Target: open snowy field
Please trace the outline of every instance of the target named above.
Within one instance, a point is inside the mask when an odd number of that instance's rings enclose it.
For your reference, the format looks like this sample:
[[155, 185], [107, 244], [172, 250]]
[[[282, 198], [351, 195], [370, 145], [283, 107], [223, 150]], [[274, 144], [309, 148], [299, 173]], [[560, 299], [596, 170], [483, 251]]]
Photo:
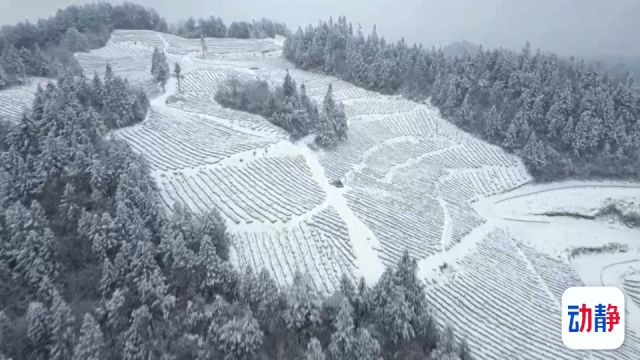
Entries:
[[[517, 353], [528, 359], [637, 359], [640, 352], [638, 309], [640, 305], [639, 231], [611, 222], [542, 214], [552, 212], [594, 212], [609, 198], [640, 198], [640, 187], [632, 184], [569, 184], [526, 185], [532, 180], [519, 159], [460, 130], [441, 118], [437, 110], [430, 106], [367, 91], [331, 77], [298, 70], [281, 58], [281, 43], [274, 40], [207, 39], [207, 57], [202, 59], [201, 42], [148, 31], [115, 31], [106, 47], [76, 57], [87, 73], [98, 72], [109, 62], [117, 73], [154, 94], [149, 115], [143, 123], [112, 134], [126, 140], [148, 159], [168, 210], [178, 201], [197, 212], [217, 207], [224, 216], [233, 239], [233, 261], [240, 267], [266, 268], [281, 286], [289, 282], [297, 270], [309, 273], [318, 291], [333, 291], [343, 273], [373, 281], [407, 249], [419, 261], [420, 273], [429, 285], [427, 294], [442, 325], [453, 324], [458, 334], [467, 337], [478, 359], [508, 358]], [[288, 69], [299, 84], [304, 81], [309, 95], [320, 102], [330, 82], [336, 99], [344, 102], [349, 121], [348, 139], [333, 149], [313, 151], [304, 142], [290, 143], [287, 134], [261, 117], [220, 107], [213, 99], [216, 89], [230, 77], [257, 77], [279, 83]], [[585, 353], [566, 350], [560, 339], [560, 299], [565, 288], [582, 284], [595, 284], [599, 281], [626, 289], [631, 315], [625, 345], [615, 352]], [[184, 76], [178, 93], [176, 79], [171, 79], [163, 96], [149, 75], [153, 46], [166, 51], [170, 64], [180, 62]], [[583, 247], [598, 248], [610, 243], [626, 244], [625, 252], [610, 252], [571, 256], [573, 250]], [[331, 181], [341, 179], [345, 188], [330, 186]]]
[[[627, 227], [615, 221], [603, 219], [587, 219], [558, 213], [595, 213], [606, 201], [620, 199], [633, 199], [640, 195], [640, 188], [637, 184], [594, 182], [565, 182], [539, 185], [525, 185], [515, 190], [493, 196], [483, 197], [472, 205], [486, 222], [463, 240], [460, 246], [448, 255], [424, 262], [422, 268], [430, 282], [428, 296], [433, 303], [443, 305], [435, 307], [441, 321], [465, 329], [474, 349], [485, 358], [497, 358], [516, 349], [537, 348], [547, 344], [547, 354], [531, 354], [528, 358], [580, 359], [584, 358], [635, 359], [640, 352], [638, 334], [640, 330], [640, 303], [638, 299], [638, 275], [640, 271], [640, 230]], [[557, 334], [561, 325], [559, 309], [563, 291], [569, 286], [617, 286], [625, 291], [628, 320], [625, 345], [615, 352], [582, 354], [566, 350]], [[528, 330], [538, 328], [537, 332], [523, 331], [522, 324], [532, 324], [524, 328]], [[510, 318], [503, 316], [508, 308], [515, 316]], [[618, 243], [609, 250], [604, 246]], [[442, 270], [443, 261], [448, 265]]]

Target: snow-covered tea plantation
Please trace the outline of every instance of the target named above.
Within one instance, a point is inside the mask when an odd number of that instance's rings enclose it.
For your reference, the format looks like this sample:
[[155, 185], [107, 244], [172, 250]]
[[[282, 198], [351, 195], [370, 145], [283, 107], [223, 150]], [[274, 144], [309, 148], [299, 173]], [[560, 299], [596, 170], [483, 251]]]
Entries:
[[27, 79], [23, 85], [16, 86], [0, 91], [0, 119], [15, 123], [19, 121], [23, 113], [31, 108], [38, 85], [45, 86], [48, 80], [47, 78], [32, 77]]
[[[418, 261], [432, 307], [442, 325], [452, 324], [459, 335], [467, 338], [477, 359], [502, 359], [518, 354], [527, 359], [638, 359], [640, 320], [640, 231], [621, 224], [615, 217], [575, 216], [579, 212], [596, 212], [605, 202], [640, 197], [640, 184], [580, 183], [530, 185], [531, 179], [519, 158], [467, 134], [441, 118], [434, 107], [367, 91], [331, 77], [298, 70], [281, 57], [281, 40], [206, 39], [207, 53], [203, 59], [200, 41], [147, 31], [115, 31], [105, 48], [75, 55], [89, 77], [111, 63], [115, 73], [144, 88], [151, 99], [151, 109], [145, 122], [110, 134], [122, 139], [147, 158], [168, 212], [178, 202], [197, 212], [216, 207], [224, 217], [233, 239], [233, 260], [238, 267], [266, 268], [281, 286], [289, 282], [297, 270], [308, 273], [318, 291], [329, 292], [336, 288], [342, 273], [375, 281], [385, 267], [395, 263], [406, 248]], [[305, 142], [291, 143], [286, 133], [261, 117], [220, 107], [213, 98], [216, 91], [229, 77], [260, 78], [279, 83], [288, 69], [297, 83], [303, 82], [311, 99], [321, 102], [328, 84], [333, 86], [335, 99], [344, 103], [349, 123], [348, 139], [330, 150], [311, 149]], [[569, 351], [560, 339], [560, 299], [565, 288], [584, 284], [619, 286], [627, 291], [629, 315], [625, 345], [616, 351], [595, 353]], [[165, 51], [170, 64], [180, 63], [184, 76], [179, 87], [174, 77], [163, 94], [150, 75], [153, 46]], [[28, 103], [28, 95], [17, 89], [0, 92], [0, 110], [19, 117], [20, 101], [9, 101], [19, 96]], [[334, 186], [338, 179], [344, 186]]]

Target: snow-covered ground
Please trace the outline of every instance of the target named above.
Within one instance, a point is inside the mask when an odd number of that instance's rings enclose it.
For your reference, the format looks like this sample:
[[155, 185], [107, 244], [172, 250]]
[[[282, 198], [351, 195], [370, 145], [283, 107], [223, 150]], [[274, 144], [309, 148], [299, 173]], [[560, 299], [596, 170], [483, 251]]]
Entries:
[[44, 87], [50, 79], [38, 77], [28, 77], [23, 85], [13, 86], [7, 89], [0, 91], [0, 119], [14, 123], [18, 122], [21, 118], [25, 111], [30, 110], [34, 99], [36, 90], [39, 85]]
[[[589, 353], [568, 351], [560, 342], [560, 296], [568, 286], [597, 283], [601, 277], [606, 284], [640, 292], [635, 263], [629, 262], [638, 252], [638, 231], [612, 222], [540, 214], [552, 212], [593, 213], [608, 198], [640, 198], [640, 187], [634, 184], [586, 183], [527, 185], [532, 179], [518, 158], [461, 131], [443, 119], [435, 108], [396, 97], [376, 94], [331, 77], [299, 70], [281, 58], [282, 40], [207, 39], [207, 54], [203, 59], [199, 41], [146, 31], [115, 31], [106, 47], [77, 57], [86, 71], [98, 70], [108, 63], [146, 88], [153, 97], [149, 116], [143, 123], [114, 133], [148, 158], [167, 210], [177, 201], [198, 212], [217, 207], [226, 219], [233, 241], [233, 261], [240, 267], [266, 268], [280, 286], [290, 282], [295, 271], [307, 272], [319, 291], [333, 291], [343, 273], [353, 277], [363, 276], [371, 283], [406, 250], [419, 261], [420, 273], [429, 285], [428, 296], [441, 324], [453, 324], [458, 334], [467, 337], [478, 359], [514, 358], [537, 359], [638, 359], [637, 314], [633, 307], [625, 346], [617, 352]], [[213, 98], [218, 87], [231, 77], [259, 77], [277, 84], [288, 70], [314, 100], [321, 102], [328, 84], [333, 84], [335, 98], [344, 102], [349, 121], [348, 140], [332, 149], [311, 150], [304, 141], [290, 143], [287, 134], [261, 117], [220, 107]], [[148, 74], [153, 46], [165, 50], [171, 63], [180, 62], [184, 72], [179, 94], [175, 78], [168, 83], [166, 94], [158, 96]], [[601, 247], [610, 243], [626, 244], [627, 253], [569, 256], [573, 249]], [[336, 188], [330, 182], [340, 179], [346, 187]]]
[[[628, 227], [612, 219], [584, 218], [575, 215], [595, 215], [607, 202], [624, 200], [637, 202], [640, 197], [640, 184], [617, 182], [568, 182], [524, 186], [514, 191], [482, 199], [475, 204], [476, 210], [488, 219], [489, 223], [506, 230], [512, 236], [520, 242], [554, 259], [570, 264], [584, 284], [595, 286], [615, 286], [624, 290], [624, 278], [640, 273], [640, 229]], [[629, 327], [640, 333], [640, 307], [628, 296]], [[595, 252], [584, 253], [584, 248], [594, 248]], [[614, 245], [607, 249], [598, 249], [608, 245]]]

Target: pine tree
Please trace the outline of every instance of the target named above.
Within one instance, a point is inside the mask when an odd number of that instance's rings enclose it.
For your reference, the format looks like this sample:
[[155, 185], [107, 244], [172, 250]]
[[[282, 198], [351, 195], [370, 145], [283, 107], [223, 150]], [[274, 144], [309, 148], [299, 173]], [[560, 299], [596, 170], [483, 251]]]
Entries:
[[561, 143], [565, 148], [566, 149], [571, 149], [572, 145], [574, 141], [575, 134], [574, 133], [574, 122], [573, 117], [569, 117], [562, 131], [561, 136]]
[[84, 211], [82, 214], [78, 223], [78, 232], [87, 239], [91, 246], [92, 251], [97, 257], [100, 260], [113, 256], [117, 242], [115, 236], [115, 226], [113, 220], [107, 211], [101, 215]]
[[526, 141], [530, 135], [531, 129], [530, 129], [524, 109], [521, 109], [515, 116], [514, 120], [509, 126], [507, 130], [503, 146], [511, 150], [522, 149], [526, 145]]
[[33, 61], [32, 66], [33, 75], [38, 76], [45, 77], [50, 76], [52, 71], [50, 66], [49, 61], [44, 53], [37, 43], [33, 52]]
[[410, 306], [415, 314], [427, 308], [426, 299], [424, 291], [424, 285], [418, 276], [418, 265], [416, 259], [411, 256], [407, 250], [405, 250], [398, 264], [395, 272], [395, 276], [399, 281], [399, 285], [403, 288]]
[[355, 297], [356, 293], [356, 290], [351, 279], [347, 274], [343, 274], [340, 280], [340, 290], [343, 295], [351, 302], [352, 302]]
[[87, 39], [85, 35], [81, 33], [74, 27], [69, 27], [65, 33], [61, 42], [62, 45], [67, 49], [72, 52], [78, 52], [85, 51], [89, 48], [89, 44]]
[[25, 67], [25, 71], [26, 75], [33, 76], [40, 76], [44, 77], [48, 76], [50, 71], [49, 66], [49, 62], [40, 47], [36, 44], [33, 52], [26, 48], [21, 48], [19, 52], [21, 59]]
[[81, 214], [81, 207], [76, 203], [80, 200], [77, 197], [77, 191], [75, 187], [72, 183], [67, 183], [64, 188], [62, 195], [59, 206], [59, 212], [65, 223], [65, 227], [67, 227], [67, 230], [75, 229], [77, 227], [77, 223]]
[[70, 359], [73, 353], [74, 335], [74, 318], [69, 307], [63, 298], [58, 294], [54, 294], [51, 312], [51, 334], [52, 348], [51, 346], [50, 358], [53, 360], [61, 360]]
[[8, 86], [9, 82], [9, 78], [0, 60], [0, 89], [3, 89]]
[[314, 292], [307, 279], [302, 274], [297, 272], [295, 275], [287, 296], [288, 304], [283, 316], [287, 329], [293, 334], [297, 334], [298, 344], [303, 344], [321, 324], [320, 308], [314, 296]]
[[354, 310], [353, 314], [354, 318], [354, 324], [357, 329], [371, 316], [371, 312], [370, 290], [367, 286], [364, 278], [362, 276], [358, 283], [357, 291], [354, 295], [354, 299], [350, 302]]
[[103, 335], [97, 322], [89, 313], [86, 313], [84, 317], [78, 340], [74, 350], [72, 360], [99, 360], [104, 359], [103, 352], [105, 348]]
[[161, 84], [163, 91], [165, 90], [165, 86], [170, 74], [169, 66], [164, 52], [155, 48], [152, 56], [152, 60], [151, 73], [154, 77], [155, 81]]
[[106, 297], [109, 293], [110, 294], [114, 284], [119, 280], [118, 275], [118, 271], [108, 258], [104, 258], [102, 266], [101, 277], [99, 287], [101, 294]]
[[554, 141], [559, 141], [564, 127], [565, 127], [572, 110], [572, 98], [570, 90], [564, 89], [557, 100], [552, 104], [547, 112], [545, 119], [546, 125], [546, 133], [549, 138]]
[[470, 94], [466, 94], [462, 102], [458, 111], [457, 122], [458, 125], [464, 128], [469, 128], [473, 123], [473, 112], [470, 101]]
[[202, 241], [202, 248], [200, 252], [201, 262], [204, 266], [204, 280], [199, 287], [208, 297], [212, 298], [214, 294], [219, 293], [231, 295], [236, 295], [238, 279], [234, 267], [226, 261], [224, 261], [217, 255], [214, 243], [207, 234]]
[[305, 360], [326, 360], [326, 356], [323, 351], [322, 349], [322, 345], [320, 343], [317, 338], [314, 337], [310, 339], [305, 355]]
[[330, 128], [330, 133], [334, 136], [336, 140], [339, 140], [346, 137], [347, 125], [347, 119], [343, 104], [336, 104], [333, 98], [333, 92], [332, 85], [329, 83], [323, 103], [323, 109]]
[[301, 106], [305, 109], [309, 117], [310, 124], [307, 124], [309, 129], [313, 129], [317, 126], [318, 114], [317, 104], [309, 98], [306, 92], [306, 87], [303, 82], [300, 86], [300, 90], [299, 94], [300, 102]]
[[174, 66], [174, 74], [177, 80], [178, 86], [178, 93], [182, 92], [181, 91], [181, 68], [180, 64], [176, 62]]
[[91, 95], [92, 93], [91, 100], [92, 104], [96, 109], [97, 113], [101, 113], [104, 105], [104, 98], [106, 90], [104, 84], [96, 72], [94, 75], [91, 85]]
[[582, 112], [579, 120], [574, 129], [574, 136], [572, 144], [571, 144], [574, 154], [583, 156], [594, 153], [601, 143], [604, 132], [604, 126], [602, 118], [598, 117], [597, 114], [589, 110]]
[[152, 338], [150, 325], [151, 321], [151, 316], [147, 307], [143, 305], [143, 306], [133, 311], [131, 324], [124, 334], [124, 348], [122, 356], [122, 360], [147, 360], [152, 358], [151, 345]]
[[435, 360], [461, 360], [459, 354], [456, 350], [455, 342], [455, 338], [452, 329], [448, 326], [443, 333], [441, 338], [436, 349], [432, 352], [432, 358]]
[[198, 231], [199, 232], [198, 236], [207, 237], [211, 244], [210, 244], [215, 250], [216, 255], [221, 259], [226, 261], [229, 260], [230, 242], [227, 235], [225, 222], [218, 210], [214, 208], [207, 212], [205, 212], [199, 215], [196, 220]]
[[496, 140], [501, 138], [502, 134], [503, 121], [494, 104], [491, 108], [486, 117], [485, 124], [485, 136], [490, 140]]
[[339, 136], [337, 132], [338, 128], [335, 121], [336, 117], [336, 105], [333, 99], [332, 92], [332, 85], [329, 84], [322, 106], [323, 110], [319, 118], [319, 126], [316, 141], [320, 146], [326, 147], [334, 145]]
[[197, 277], [197, 259], [195, 251], [196, 243], [196, 237], [192, 213], [182, 210], [182, 207], [177, 207], [169, 222], [168, 229], [162, 239], [159, 247], [163, 260], [163, 267], [168, 278], [168, 284], [173, 284], [172, 292], [178, 296], [191, 297], [198, 286], [199, 279]]
[[201, 32], [200, 37], [202, 52], [202, 58], [205, 59], [206, 59], [207, 55], [207, 47], [203, 32], [202, 34]]
[[158, 66], [160, 54], [160, 50], [156, 47], [155, 46], [152, 54], [151, 67], [150, 72], [155, 78], [157, 71], [158, 73]]
[[334, 113], [336, 108], [336, 104], [333, 98], [333, 91], [332, 84], [329, 84], [327, 88], [323, 102], [323, 109], [328, 118], [332, 121], [334, 117]]
[[0, 347], [3, 351], [7, 351], [9, 349], [12, 335], [14, 335], [10, 333], [11, 331], [10, 321], [8, 318], [4, 310], [0, 311]]
[[259, 323], [261, 328], [267, 333], [275, 334], [282, 326], [282, 311], [285, 302], [275, 282], [267, 270], [263, 269], [258, 275], [257, 280], [257, 288], [255, 292], [258, 296], [259, 302], [254, 305], [256, 310], [252, 309], [254, 316]]
[[344, 301], [336, 318], [336, 330], [331, 336], [328, 351], [331, 358], [336, 359], [356, 360], [379, 359], [381, 354], [379, 344], [371, 335], [367, 329], [361, 328], [355, 331], [352, 315], [351, 305]]
[[249, 313], [244, 316], [239, 318], [235, 317], [230, 320], [223, 325], [216, 331], [217, 335], [215, 341], [216, 346], [218, 350], [223, 356], [224, 360], [246, 360], [253, 359], [263, 342], [263, 333], [260, 329], [259, 325], [256, 320], [252, 318]]
[[40, 232], [33, 230], [28, 231], [25, 241], [16, 257], [16, 270], [22, 275], [26, 282], [34, 288], [36, 288], [44, 281], [50, 281], [57, 278], [58, 274], [58, 270], [55, 261], [55, 238], [52, 232], [47, 228]]
[[33, 302], [29, 304], [26, 317], [27, 321], [27, 336], [30, 342], [34, 358], [39, 359], [49, 359], [49, 348], [51, 343], [50, 314], [49, 312], [43, 304], [38, 302]]
[[9, 45], [5, 46], [0, 61], [1, 62], [8, 79], [8, 84], [19, 84], [23, 82], [26, 76], [26, 72], [25, 67], [19, 54], [15, 47], [11, 44], [7, 44]]
[[290, 99], [294, 98], [296, 94], [297, 90], [295, 86], [294, 82], [288, 70], [287, 70], [283, 83], [282, 87], [284, 96], [287, 101], [291, 101]]
[[471, 360], [473, 359], [471, 350], [466, 340], [464, 338], [460, 344], [458, 351], [458, 357], [462, 360]]
[[410, 341], [415, 338], [416, 334], [415, 330], [412, 324], [414, 314], [405, 289], [396, 282], [398, 282], [392, 270], [387, 269], [383, 274], [374, 288], [372, 294], [372, 299], [374, 311], [373, 317], [378, 327], [384, 335], [384, 339], [395, 346]]
[[541, 141], [536, 138], [535, 132], [532, 132], [527, 143], [522, 152], [522, 156], [525, 162], [530, 169], [535, 173], [542, 169], [546, 163], [546, 159], [545, 146]]
[[339, 103], [334, 113], [334, 122], [335, 130], [339, 141], [347, 137], [347, 133], [348, 127], [347, 118], [343, 103]]
[[[130, 316], [130, 310], [127, 305], [125, 297], [121, 289], [117, 289], [112, 293], [110, 298], [106, 298], [106, 294], [103, 294], [101, 312], [105, 328], [105, 333], [117, 334], [121, 334], [128, 330]], [[115, 342], [118, 339], [111, 339]]]
[[139, 301], [147, 306], [149, 310], [156, 314], [161, 314], [167, 317], [173, 305], [172, 299], [167, 294], [168, 291], [164, 275], [154, 258], [154, 249], [149, 241], [138, 241], [135, 245], [135, 251], [133, 255], [130, 259], [130, 267], [125, 275], [125, 279]]

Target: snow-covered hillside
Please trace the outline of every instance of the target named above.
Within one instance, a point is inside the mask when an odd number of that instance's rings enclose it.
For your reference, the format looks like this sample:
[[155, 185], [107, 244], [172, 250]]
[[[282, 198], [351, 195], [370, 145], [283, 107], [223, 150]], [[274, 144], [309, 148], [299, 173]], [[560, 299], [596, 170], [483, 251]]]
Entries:
[[[631, 328], [624, 346], [616, 352], [588, 354], [568, 351], [560, 340], [560, 297], [566, 287], [587, 283], [580, 266], [570, 262], [566, 251], [581, 244], [580, 235], [563, 235], [564, 219], [523, 213], [528, 206], [541, 205], [530, 211], [552, 211], [564, 198], [581, 200], [581, 195], [552, 192], [547, 202], [524, 192], [531, 178], [519, 159], [460, 130], [441, 118], [437, 110], [430, 106], [367, 91], [331, 77], [298, 70], [281, 57], [281, 42], [270, 40], [207, 39], [207, 57], [203, 59], [199, 40], [189, 40], [150, 31], [116, 31], [105, 48], [76, 56], [86, 72], [100, 71], [109, 62], [116, 73], [143, 87], [153, 99], [149, 116], [142, 124], [113, 133], [148, 158], [167, 210], [180, 201], [195, 212], [217, 207], [224, 216], [233, 239], [233, 261], [240, 267], [266, 268], [281, 285], [290, 281], [297, 270], [308, 273], [319, 291], [333, 291], [343, 273], [373, 281], [407, 249], [419, 261], [421, 274], [429, 284], [428, 296], [442, 324], [452, 324], [460, 334], [466, 336], [479, 359], [507, 358], [519, 353], [524, 359], [587, 358], [635, 359], [640, 351], [640, 342]], [[348, 140], [332, 149], [313, 151], [303, 141], [291, 144], [286, 133], [259, 116], [222, 108], [213, 99], [216, 89], [229, 77], [257, 77], [279, 83], [288, 69], [297, 83], [304, 82], [310, 96], [320, 102], [329, 83], [333, 85], [334, 97], [344, 103], [349, 123]], [[168, 82], [167, 93], [161, 96], [149, 73], [153, 46], [165, 50], [170, 63], [179, 62], [184, 74], [179, 94], [175, 78]], [[619, 283], [640, 294], [638, 277], [628, 270]], [[621, 228], [631, 251], [639, 251], [632, 239], [639, 231]], [[615, 240], [601, 237], [581, 246], [604, 245]], [[624, 197], [611, 186], [592, 190], [609, 197], [607, 190]], [[594, 235], [608, 224], [590, 222]], [[339, 189], [329, 184], [339, 178], [346, 186]], [[594, 263], [603, 259], [594, 254]]]
[[24, 113], [31, 108], [38, 85], [45, 86], [50, 79], [35, 77], [26, 78], [25, 84], [11, 87], [10, 88], [0, 91], [0, 119], [14, 123], [19, 121]]

